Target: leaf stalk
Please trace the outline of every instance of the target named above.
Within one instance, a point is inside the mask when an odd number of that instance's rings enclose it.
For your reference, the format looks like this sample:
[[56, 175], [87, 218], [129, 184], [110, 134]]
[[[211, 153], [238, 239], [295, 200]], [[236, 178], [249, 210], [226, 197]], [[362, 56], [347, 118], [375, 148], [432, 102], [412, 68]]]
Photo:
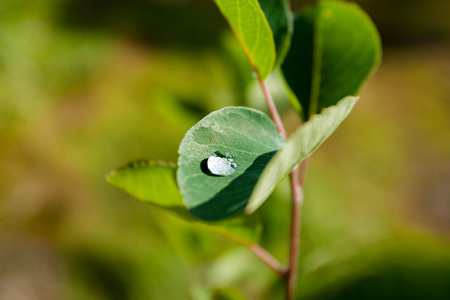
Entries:
[[250, 250], [264, 262], [274, 271], [281, 277], [285, 276], [286, 272], [285, 268], [281, 265], [279, 261], [258, 244], [254, 244], [249, 247]]

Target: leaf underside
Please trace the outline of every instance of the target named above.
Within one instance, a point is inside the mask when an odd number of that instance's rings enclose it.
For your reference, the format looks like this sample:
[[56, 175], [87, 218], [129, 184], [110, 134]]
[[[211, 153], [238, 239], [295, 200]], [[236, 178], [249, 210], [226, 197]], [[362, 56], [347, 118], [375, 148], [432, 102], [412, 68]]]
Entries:
[[314, 152], [335, 130], [347, 116], [357, 101], [359, 97], [346, 97], [336, 105], [326, 109], [320, 114], [316, 115], [309, 121], [305, 123], [287, 140], [285, 145], [274, 156], [263, 171], [256, 185], [246, 208], [246, 213], [252, 213], [265, 201], [272, 192], [278, 183], [299, 163]]
[[238, 40], [245, 52], [253, 68], [259, 73], [262, 78], [266, 78], [273, 68], [276, 60], [275, 47], [273, 35], [267, 20], [257, 0], [214, 0], [221, 12], [225, 17]]

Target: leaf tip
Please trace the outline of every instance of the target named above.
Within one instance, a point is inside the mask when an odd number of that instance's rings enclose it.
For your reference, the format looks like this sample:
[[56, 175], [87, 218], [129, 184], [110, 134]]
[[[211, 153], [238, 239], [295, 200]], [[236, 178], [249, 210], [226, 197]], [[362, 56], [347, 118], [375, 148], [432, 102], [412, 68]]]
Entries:
[[119, 172], [134, 168], [149, 166], [161, 166], [168, 167], [176, 169], [177, 165], [173, 162], [167, 162], [162, 160], [152, 161], [154, 160], [140, 159], [142, 160], [137, 160], [129, 163], [124, 166], [122, 166], [109, 172], [105, 175], [105, 180], [109, 183], [114, 184], [113, 181], [114, 176], [118, 174]]
[[244, 212], [248, 215], [252, 214], [254, 211], [253, 207], [251, 205], [247, 205], [245, 208]]
[[352, 103], [352, 107], [360, 98], [360, 96], [348, 96], [344, 98], [340, 101], [347, 102], [348, 102]]
[[117, 170], [113, 170], [111, 171], [106, 174], [105, 175], [105, 180], [110, 183], [112, 183], [112, 178], [117, 172]]
[[265, 200], [269, 197], [273, 190], [273, 188], [270, 189], [261, 194], [262, 193], [258, 190], [260, 189], [257, 183], [254, 189], [247, 205], [245, 208], [244, 212], [248, 215], [252, 214], [263, 204]]

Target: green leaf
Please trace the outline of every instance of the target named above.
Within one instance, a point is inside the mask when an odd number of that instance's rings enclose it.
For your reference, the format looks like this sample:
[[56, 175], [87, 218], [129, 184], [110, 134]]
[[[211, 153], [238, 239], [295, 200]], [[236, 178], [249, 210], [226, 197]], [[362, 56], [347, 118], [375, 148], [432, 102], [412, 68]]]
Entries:
[[[275, 153], [284, 144], [284, 140], [276, 130], [275, 124], [264, 114], [256, 110], [243, 107], [227, 107], [212, 113], [204, 118], [189, 130], [180, 144], [177, 177], [178, 185], [183, 196], [183, 200], [192, 214], [201, 220], [210, 221], [223, 219], [234, 215], [245, 207], [256, 183], [265, 166]], [[223, 159], [232, 158], [236, 164], [235, 172], [228, 176], [214, 176], [208, 166], [209, 157], [219, 154]]]
[[322, 108], [334, 105], [339, 100], [348, 95], [355, 95], [379, 64], [381, 56], [381, 43], [377, 29], [369, 17], [354, 3], [338, 1], [322, 1], [304, 10], [295, 21], [291, 47], [282, 66], [283, 72], [287, 82], [301, 104], [303, 108], [303, 116], [306, 121], [314, 114], [320, 112]]
[[314, 152], [335, 130], [347, 116], [357, 101], [359, 97], [346, 97], [333, 106], [326, 109], [320, 114], [314, 116], [307, 122], [302, 125], [287, 141], [284, 147], [277, 152], [264, 169], [257, 183], [246, 208], [246, 213], [252, 213], [265, 201], [272, 192], [278, 183], [299, 163]]
[[176, 184], [175, 178], [176, 166], [162, 162], [154, 162], [146, 160], [134, 162], [111, 172], [106, 176], [106, 180], [110, 183], [124, 190], [136, 198], [142, 201], [177, 212], [187, 211], [182, 201], [182, 197]]
[[290, 9], [289, 5], [288, 0], [259, 0], [260, 7], [264, 13], [272, 31], [275, 44], [276, 54], [276, 60], [275, 65], [278, 66], [283, 60], [286, 55], [290, 45], [290, 39], [292, 34], [293, 26], [293, 18]]
[[161, 162], [138, 161], [116, 170], [107, 175], [106, 180], [117, 187], [122, 189], [139, 200], [173, 212], [179, 217], [191, 223], [198, 225], [211, 231], [222, 235], [230, 239], [245, 245], [251, 245], [258, 241], [261, 233], [261, 225], [258, 216], [248, 218], [248, 216], [231, 218], [220, 222], [197, 222], [191, 215], [182, 201], [182, 197], [176, 184], [176, 166]]
[[214, 0], [230, 25], [234, 33], [244, 50], [253, 68], [259, 73], [262, 78], [266, 78], [273, 68], [275, 61], [275, 47], [272, 33], [266, 18], [263, 13], [257, 0]]

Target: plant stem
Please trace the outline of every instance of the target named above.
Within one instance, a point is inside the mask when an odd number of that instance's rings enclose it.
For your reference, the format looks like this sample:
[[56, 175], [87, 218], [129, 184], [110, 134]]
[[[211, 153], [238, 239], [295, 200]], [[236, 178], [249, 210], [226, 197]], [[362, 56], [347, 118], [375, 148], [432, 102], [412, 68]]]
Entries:
[[306, 177], [307, 169], [309, 165], [310, 159], [311, 156], [308, 156], [308, 157], [304, 159], [300, 166], [299, 177], [298, 179], [299, 181], [300, 186], [302, 187], [304, 186], [304, 182]]
[[302, 188], [299, 183], [298, 177], [297, 168], [295, 168], [290, 175], [292, 194], [291, 224], [290, 247], [289, 256], [289, 260], [287, 272], [287, 281], [286, 292], [288, 300], [294, 299], [295, 291], [295, 286], [297, 275], [297, 270], [299, 253], [300, 239], [300, 222], [301, 204], [303, 199], [303, 195]]
[[257, 78], [262, 90], [268, 108], [272, 118], [276, 126], [278, 132], [282, 135], [285, 140], [287, 136], [282, 122], [279, 114], [272, 97], [269, 91], [265, 82], [260, 75], [259, 72], [255, 71], [256, 75]]
[[[299, 174], [296, 167], [290, 172], [290, 177], [292, 196], [291, 227], [290, 242], [289, 260], [287, 269], [282, 273], [275, 271], [281, 275], [286, 282], [286, 296], [288, 300], [293, 300], [295, 296], [295, 289], [297, 274], [299, 256], [300, 244], [301, 214], [301, 210], [304, 196], [303, 191], [304, 180], [305, 180], [307, 168], [309, 164], [310, 157], [307, 157], [300, 166]], [[264, 81], [261, 77], [258, 72], [256, 72], [258, 80], [263, 92], [270, 113], [279, 133], [286, 139], [287, 136], [279, 114], [271, 95]], [[266, 264], [270, 265], [266, 260]]]
[[276, 258], [275, 258], [258, 244], [254, 244], [249, 247], [251, 251], [263, 261], [273, 270], [281, 277], [285, 276], [286, 271]]
[[[287, 288], [286, 292], [288, 300], [294, 299], [295, 295], [295, 288], [298, 270], [298, 262], [300, 250], [301, 219], [302, 203], [303, 205], [304, 195], [303, 188], [310, 159], [309, 155], [301, 164], [298, 174], [296, 168], [290, 174], [292, 193], [292, 201], [291, 234], [290, 254], [289, 259], [289, 265], [287, 271]], [[293, 184], [294, 181], [298, 184]]]

